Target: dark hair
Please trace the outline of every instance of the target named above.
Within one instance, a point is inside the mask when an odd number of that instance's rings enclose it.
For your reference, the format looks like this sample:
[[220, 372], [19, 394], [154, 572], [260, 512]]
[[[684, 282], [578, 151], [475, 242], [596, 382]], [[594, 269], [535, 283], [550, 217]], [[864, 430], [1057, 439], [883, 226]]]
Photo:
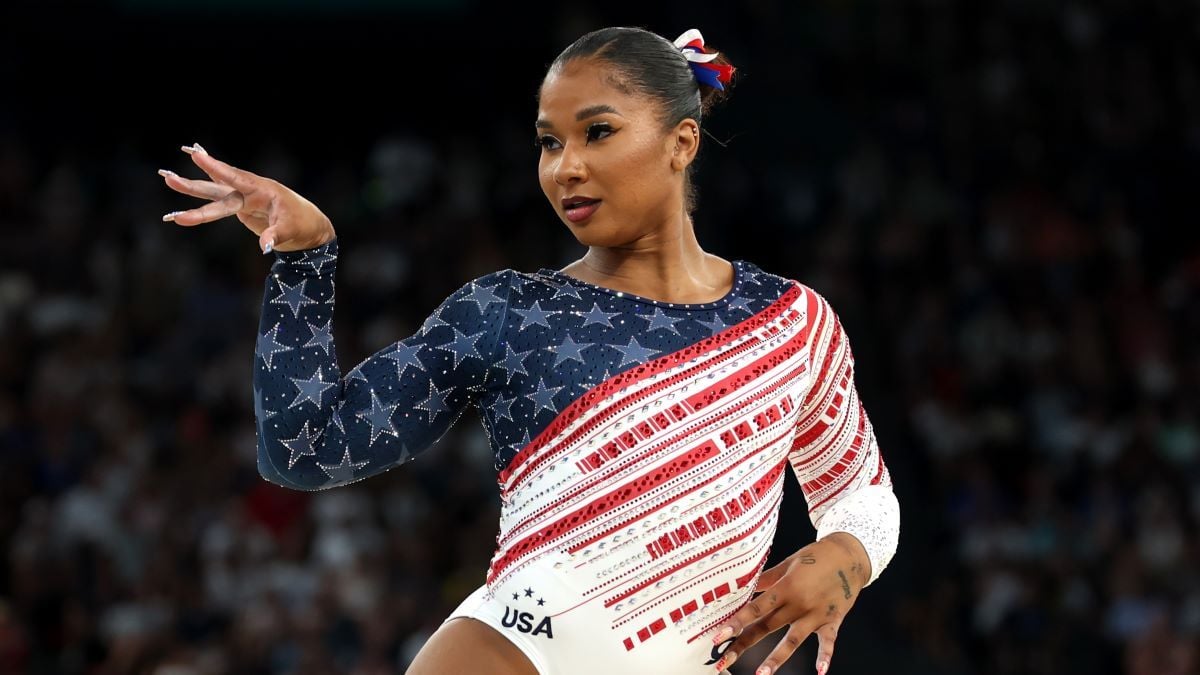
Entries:
[[[549, 71], [560, 69], [570, 61], [587, 58], [597, 59], [612, 66], [616, 72], [612, 84], [626, 93], [636, 92], [653, 98], [660, 104], [664, 128], [670, 128], [687, 118], [693, 118], [699, 124], [715, 105], [727, 97], [732, 81], [722, 90], [700, 83], [694, 75], [685, 56], [670, 40], [645, 29], [633, 27], [608, 27], [585, 34], [563, 50], [550, 65]], [[688, 213], [695, 211], [696, 195], [689, 166], [685, 179], [685, 207]], [[712, 63], [723, 65], [730, 63], [721, 53]], [[714, 49], [706, 44], [706, 51], [713, 53]]]

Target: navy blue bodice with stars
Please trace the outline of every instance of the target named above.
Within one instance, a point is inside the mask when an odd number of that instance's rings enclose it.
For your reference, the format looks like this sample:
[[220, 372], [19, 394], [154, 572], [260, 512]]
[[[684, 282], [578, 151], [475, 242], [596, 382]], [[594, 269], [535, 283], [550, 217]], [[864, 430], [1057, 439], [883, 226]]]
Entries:
[[267, 480], [293, 489], [323, 489], [365, 478], [412, 459], [436, 442], [469, 404], [477, 406], [489, 437], [499, 471], [571, 402], [612, 375], [693, 344], [751, 316], [779, 298], [793, 282], [764, 272], [748, 262], [736, 261], [733, 289], [717, 302], [682, 305], [659, 302], [595, 286], [546, 268], [531, 274], [506, 269], [470, 281], [446, 298], [428, 317], [417, 333], [383, 348], [343, 376], [337, 362], [332, 329], [337, 243], [336, 239], [318, 248], [295, 252], [277, 252], [265, 288], [253, 374], [259, 470]]

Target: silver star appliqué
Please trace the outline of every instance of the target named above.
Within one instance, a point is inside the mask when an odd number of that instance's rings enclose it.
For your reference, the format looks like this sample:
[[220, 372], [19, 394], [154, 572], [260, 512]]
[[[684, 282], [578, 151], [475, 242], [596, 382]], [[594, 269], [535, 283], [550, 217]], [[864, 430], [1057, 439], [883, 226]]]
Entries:
[[464, 294], [459, 301], [465, 301], [475, 302], [478, 308], [481, 313], [485, 311], [487, 307], [496, 302], [502, 302], [502, 298], [493, 293], [490, 287], [480, 285], [472, 281], [470, 285], [472, 291], [468, 294]]
[[448, 387], [443, 390], [438, 388], [432, 380], [429, 383], [429, 394], [427, 398], [416, 404], [416, 407], [429, 413], [429, 422], [432, 423], [433, 419], [440, 413], [449, 411], [446, 399], [446, 394], [452, 391], [453, 387]]
[[266, 333], [258, 336], [256, 347], [256, 354], [263, 359], [268, 370], [272, 369], [272, 360], [274, 355], [284, 351], [288, 351], [289, 347], [277, 341], [280, 324], [276, 322], [275, 326]]
[[302, 346], [307, 347], [317, 346], [321, 348], [328, 357], [333, 341], [333, 337], [331, 333], [331, 329], [332, 319], [329, 319], [323, 327], [310, 323], [306, 322], [313, 336]]
[[552, 400], [554, 395], [564, 387], [545, 387], [544, 379], [538, 381], [538, 389], [528, 394], [528, 398], [536, 404], [535, 412], [545, 409], [556, 411]]
[[556, 356], [553, 367], [558, 367], [561, 363], [571, 360], [577, 361], [580, 363], [586, 363], [581, 354], [582, 350], [591, 345], [591, 343], [576, 344], [572, 338], [568, 335], [560, 345], [549, 348]]
[[349, 448], [347, 447], [342, 455], [341, 462], [336, 465], [332, 465], [317, 463], [317, 466], [329, 476], [330, 481], [327, 485], [341, 484], [353, 481], [355, 477], [355, 472], [368, 464], [368, 461], [354, 462], [352, 461]]
[[631, 337], [630, 342], [626, 345], [609, 345], [613, 348], [621, 352], [623, 356], [622, 360], [616, 365], [619, 368], [629, 363], [644, 363], [650, 355], [655, 353], [656, 350], [646, 348], [639, 344], [636, 337]]
[[294, 438], [281, 440], [282, 444], [289, 449], [288, 467], [290, 470], [301, 457], [315, 455], [314, 442], [320, 438], [323, 433], [322, 429], [314, 429], [311, 434], [309, 431], [309, 422], [305, 421], [299, 434]]
[[677, 324], [687, 319], [673, 319], [666, 313], [659, 308], [655, 308], [654, 313], [648, 317], [649, 324], [646, 330], [649, 332], [660, 329], [666, 329], [673, 333], [678, 334]]
[[526, 310], [518, 309], [513, 308], [513, 312], [520, 315], [522, 319], [520, 330], [524, 331], [525, 329], [534, 325], [541, 325], [550, 328], [548, 317], [557, 312], [548, 312], [543, 310], [540, 306], [540, 300], [535, 302], [531, 308]]
[[317, 275], [321, 275], [325, 272], [324, 267], [328, 264], [336, 260], [337, 256], [328, 252], [328, 247], [325, 246], [314, 250], [304, 257], [302, 263], [311, 266]]
[[299, 378], [290, 378], [298, 389], [296, 399], [290, 404], [289, 408], [295, 407], [307, 401], [314, 403], [319, 409], [322, 404], [322, 396], [325, 391], [334, 386], [337, 382], [323, 382], [320, 365], [318, 366], [312, 378], [306, 380]]
[[483, 330], [473, 335], [468, 335], [456, 328], [452, 328], [453, 336], [446, 344], [434, 347], [452, 354], [452, 364], [455, 369], [467, 357], [482, 358], [477, 349], [477, 344], [484, 334]]
[[402, 342], [397, 342], [394, 349], [390, 352], [383, 354], [382, 357], [390, 359], [395, 362], [397, 374], [397, 379], [401, 379], [403, 375], [410, 367], [420, 371], [427, 370], [420, 360], [419, 355], [421, 351], [425, 346], [424, 344], [407, 345]]
[[511, 344], [505, 344], [506, 355], [496, 366], [505, 371], [506, 375], [505, 385], [510, 384], [514, 375], [519, 374], [528, 376], [528, 372], [524, 369], [524, 360], [533, 349], [528, 350], [524, 352], [515, 352], [512, 348]]
[[358, 417], [366, 421], [371, 427], [371, 431], [369, 445], [373, 445], [381, 434], [386, 433], [398, 438], [398, 433], [391, 419], [393, 412], [400, 404], [396, 403], [386, 406], [381, 404], [375, 391], [371, 389], [371, 407], [358, 413]]
[[280, 288], [280, 295], [269, 301], [273, 304], [282, 304], [288, 306], [293, 313], [294, 318], [298, 318], [301, 307], [312, 304], [318, 303], [304, 294], [304, 290], [307, 280], [301, 280], [300, 284], [288, 285], [280, 279], [277, 281]]
[[619, 315], [619, 313], [611, 313], [603, 311], [596, 302], [588, 313], [582, 314], [585, 320], [582, 327], [594, 324], [599, 324], [612, 329], [611, 318]]

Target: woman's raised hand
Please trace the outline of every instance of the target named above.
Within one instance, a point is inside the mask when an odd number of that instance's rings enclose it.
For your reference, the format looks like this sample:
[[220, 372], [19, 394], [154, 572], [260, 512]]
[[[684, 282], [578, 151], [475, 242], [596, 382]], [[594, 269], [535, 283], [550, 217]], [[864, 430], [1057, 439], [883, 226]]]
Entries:
[[211, 180], [189, 180], [167, 170], [159, 170], [168, 186], [178, 192], [211, 201], [197, 208], [169, 213], [162, 219], [184, 226], [194, 226], [234, 215], [259, 238], [259, 245], [265, 254], [271, 250], [294, 251], [315, 248], [333, 239], [335, 235], [331, 222], [315, 205], [279, 182], [232, 166], [214, 158], [198, 144], [181, 148]]

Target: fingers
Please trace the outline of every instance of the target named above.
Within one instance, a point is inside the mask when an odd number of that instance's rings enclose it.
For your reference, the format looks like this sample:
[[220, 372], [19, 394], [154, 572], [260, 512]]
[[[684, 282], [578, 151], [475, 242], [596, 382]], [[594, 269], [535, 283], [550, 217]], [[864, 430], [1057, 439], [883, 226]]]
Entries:
[[744, 653], [768, 635], [786, 624], [777, 611], [765, 617], [748, 625], [727, 648], [723, 655], [723, 659], [717, 667], [728, 667], [734, 663], [740, 655]]
[[826, 624], [816, 631], [818, 638], [818, 653], [816, 661], [816, 671], [817, 675], [826, 675], [830, 665], [840, 622]]
[[768, 616], [778, 608], [781, 598], [775, 591], [767, 590], [760, 594], [735, 613], [713, 637], [713, 643], [718, 644], [735, 635], [740, 635], [745, 627]]
[[236, 214], [243, 207], [244, 199], [240, 192], [234, 191], [219, 199], [194, 209], [164, 215], [164, 220], [168, 220], [184, 226], [192, 226], [213, 221]]
[[161, 169], [158, 173], [163, 176], [167, 186], [176, 191], [194, 197], [212, 200], [219, 200], [235, 190], [231, 187], [215, 183], [210, 181], [187, 179], [179, 176], [173, 172]]
[[763, 571], [758, 578], [756, 588], [760, 591], [764, 591], [774, 585], [781, 579], [782, 579], [788, 570], [790, 562], [786, 560], [768, 570]]
[[217, 183], [233, 187], [247, 197], [253, 194], [263, 186], [265, 179], [250, 172], [236, 168], [212, 157], [202, 147], [197, 144], [192, 146], [182, 146], [181, 150], [189, 154], [195, 164]]
[[798, 622], [791, 625], [783, 638], [759, 667], [754, 671], [755, 675], [771, 675], [777, 672], [780, 666], [791, 657], [796, 650], [811, 633], [811, 629]]

